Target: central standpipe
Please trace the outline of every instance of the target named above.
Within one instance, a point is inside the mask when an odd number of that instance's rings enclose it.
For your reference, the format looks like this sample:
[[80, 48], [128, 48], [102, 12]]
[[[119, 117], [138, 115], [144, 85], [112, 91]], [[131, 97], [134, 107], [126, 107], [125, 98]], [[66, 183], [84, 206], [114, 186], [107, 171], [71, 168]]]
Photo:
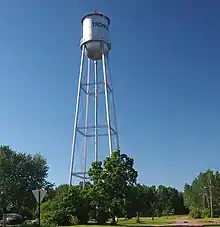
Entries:
[[97, 61], [94, 61], [94, 65], [95, 81], [95, 161], [98, 161], [98, 127], [97, 129], [98, 123], [98, 86], [97, 81], [98, 83], [97, 76], [97, 63], [98, 65]]

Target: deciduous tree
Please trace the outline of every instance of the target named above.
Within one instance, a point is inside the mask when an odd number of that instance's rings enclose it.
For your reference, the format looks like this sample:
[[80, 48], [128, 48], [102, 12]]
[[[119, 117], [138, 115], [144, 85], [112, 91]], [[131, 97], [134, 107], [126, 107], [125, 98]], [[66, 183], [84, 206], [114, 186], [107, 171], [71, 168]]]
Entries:
[[112, 153], [112, 155], [104, 160], [104, 164], [102, 166], [102, 162], [97, 162], [93, 163], [91, 168], [89, 171], [89, 175], [94, 185], [91, 188], [91, 194], [96, 198], [94, 204], [98, 210], [102, 208], [105, 214], [108, 211], [114, 223], [115, 221], [115, 216], [122, 215], [125, 206], [125, 202], [128, 198], [129, 192], [129, 188], [136, 184], [137, 175], [137, 171], [133, 168], [134, 160], [125, 154], [121, 154], [119, 150]]
[[47, 163], [44, 157], [39, 154], [31, 155], [30, 154], [18, 153], [10, 148], [9, 146], [0, 146], [0, 190], [1, 194], [0, 196], [5, 198], [5, 204], [1, 203], [0, 207], [1, 206], [7, 205], [6, 209], [10, 209], [20, 213], [25, 210], [26, 214], [28, 208], [31, 212], [36, 206], [36, 202], [33, 196], [32, 191], [34, 189], [47, 188], [53, 186], [46, 180], [48, 172], [48, 168]]
[[218, 171], [216, 172], [210, 171], [212, 170], [207, 170], [207, 171], [199, 174], [193, 181], [191, 185], [187, 184], [185, 185], [184, 190], [184, 202], [186, 206], [190, 209], [190, 212], [193, 217], [200, 216], [214, 216], [218, 217], [220, 214], [220, 206], [219, 202], [220, 198], [220, 175]]

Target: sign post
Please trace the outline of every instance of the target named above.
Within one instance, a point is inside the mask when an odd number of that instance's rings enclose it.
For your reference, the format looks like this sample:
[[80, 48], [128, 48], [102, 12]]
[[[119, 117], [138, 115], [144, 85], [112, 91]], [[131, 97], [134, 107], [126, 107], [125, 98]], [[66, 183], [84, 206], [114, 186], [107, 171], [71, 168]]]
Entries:
[[47, 193], [47, 190], [41, 190], [35, 189], [37, 190], [32, 190], [33, 195], [34, 195], [36, 200], [38, 204], [39, 214], [38, 218], [39, 220], [39, 227], [40, 227], [40, 205], [44, 198]]

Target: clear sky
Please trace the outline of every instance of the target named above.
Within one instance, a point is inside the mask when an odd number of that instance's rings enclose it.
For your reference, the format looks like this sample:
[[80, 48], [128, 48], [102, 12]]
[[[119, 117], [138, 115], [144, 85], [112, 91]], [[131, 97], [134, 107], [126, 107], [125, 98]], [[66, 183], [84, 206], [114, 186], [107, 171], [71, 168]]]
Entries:
[[215, 170], [219, 168], [220, 150], [220, 41], [220, 1], [186, 0], [148, 0], [114, 0], [110, 1], [98, 0], [18, 0], [0, 0], [0, 7], [0, 130], [0, 144], [10, 145], [14, 149], [22, 152], [33, 153], [40, 152], [47, 158], [50, 168], [49, 179], [59, 184], [68, 182], [71, 150], [73, 121], [80, 56], [79, 41], [81, 37], [81, 19], [84, 14], [98, 10], [103, 12], [111, 18], [111, 35], [113, 46], [111, 53], [111, 67], [116, 103], [117, 118], [120, 137], [121, 151], [130, 155], [135, 159], [135, 166], [139, 173], [139, 182], [147, 184], [163, 184], [172, 186], [182, 189], [185, 182], [190, 183], [199, 172], [211, 168]]

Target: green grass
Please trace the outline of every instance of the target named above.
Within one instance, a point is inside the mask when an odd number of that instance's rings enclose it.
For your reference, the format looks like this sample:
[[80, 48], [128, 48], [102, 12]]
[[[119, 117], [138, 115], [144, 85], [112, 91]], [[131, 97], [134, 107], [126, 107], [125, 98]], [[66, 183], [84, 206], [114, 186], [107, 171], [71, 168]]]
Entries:
[[[159, 217], [155, 217], [153, 221], [151, 217], [140, 217], [140, 224], [145, 225], [158, 225], [171, 224], [175, 223], [177, 219], [182, 218], [186, 218], [187, 220], [187, 216], [180, 215], [176, 215], [174, 216], [166, 216], [158, 218]], [[126, 221], [122, 219], [118, 221], [120, 222], [117, 224], [126, 225], [136, 224], [136, 218], [131, 219]]]
[[[184, 219], [188, 220], [189, 225], [191, 223], [203, 223], [208, 224], [208, 227], [220, 226], [220, 218], [216, 218], [196, 219], [188, 219], [188, 217], [189, 216], [179, 215], [174, 215], [176, 216], [172, 216], [160, 217], [161, 218], [155, 217], [153, 221], [151, 217], [140, 217], [140, 223], [136, 223], [136, 219], [135, 217], [126, 221], [122, 218], [120, 218], [117, 224], [117, 227], [119, 227], [126, 226], [124, 227], [135, 226], [139, 227], [144, 226], [160, 226], [172, 224], [175, 224], [178, 219], [182, 219], [184, 222]], [[88, 225], [78, 225], [78, 227], [111, 227], [109, 226], [114, 227], [114, 226], [109, 224], [103, 225], [90, 224]], [[214, 223], [219, 223], [219, 225], [214, 225]], [[77, 226], [73, 226], [71, 227], [75, 227]], [[176, 224], [179, 225], [179, 224], [180, 223]]]
[[[175, 215], [177, 216], [173, 216], [161, 217], [162, 218], [155, 217], [153, 221], [151, 217], [140, 217], [140, 223], [136, 223], [136, 219], [135, 217], [131, 219], [127, 220], [125, 220], [122, 218], [119, 219], [117, 225], [117, 227], [124, 226], [146, 226], [159, 225], [163, 225], [175, 223], [176, 219], [180, 218], [181, 217], [186, 217], [187, 219], [187, 216], [179, 215]], [[79, 225], [79, 227], [89, 227], [87, 226], [96, 227], [111, 227], [109, 226], [115, 227], [109, 224], [103, 225], [93, 225], [89, 224], [91, 225]]]
[[220, 223], [220, 218], [206, 218], [204, 219], [189, 219], [189, 222], [195, 222], [210, 223]]

